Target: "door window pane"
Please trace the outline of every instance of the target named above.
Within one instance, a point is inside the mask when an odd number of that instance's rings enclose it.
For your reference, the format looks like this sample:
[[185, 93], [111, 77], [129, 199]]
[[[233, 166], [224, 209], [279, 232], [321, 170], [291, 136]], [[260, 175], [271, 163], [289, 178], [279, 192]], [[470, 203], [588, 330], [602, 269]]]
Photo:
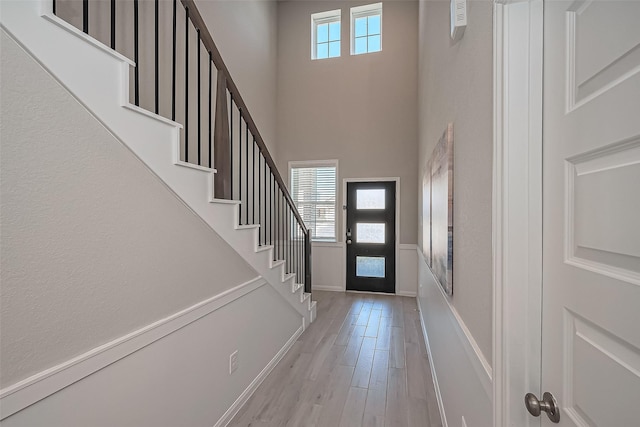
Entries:
[[385, 278], [385, 257], [372, 257], [356, 256], [356, 276], [362, 277]]
[[356, 204], [357, 209], [385, 209], [385, 189], [358, 189], [356, 196]]
[[356, 243], [385, 243], [385, 223], [356, 223]]

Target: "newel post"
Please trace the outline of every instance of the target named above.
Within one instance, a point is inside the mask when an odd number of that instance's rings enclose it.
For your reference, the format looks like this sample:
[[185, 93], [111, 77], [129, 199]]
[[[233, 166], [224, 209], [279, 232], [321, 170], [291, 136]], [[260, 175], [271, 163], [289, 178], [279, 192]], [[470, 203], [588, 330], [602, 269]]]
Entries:
[[214, 194], [215, 198], [224, 199], [232, 199], [231, 188], [231, 145], [229, 127], [229, 121], [227, 101], [227, 83], [226, 76], [223, 70], [218, 70], [217, 77], [214, 141], [214, 166], [217, 171], [215, 175], [214, 184]]

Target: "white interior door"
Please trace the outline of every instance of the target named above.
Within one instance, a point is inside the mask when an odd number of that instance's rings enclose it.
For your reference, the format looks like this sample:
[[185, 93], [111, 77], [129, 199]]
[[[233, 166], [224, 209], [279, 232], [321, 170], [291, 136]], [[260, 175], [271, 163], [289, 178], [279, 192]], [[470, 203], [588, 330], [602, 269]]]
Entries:
[[[543, 221], [543, 291], [542, 388], [555, 396], [561, 408], [560, 426], [640, 427], [640, 1], [579, 0], [575, 1], [546, 1], [544, 8]], [[542, 414], [542, 426], [554, 425]]]

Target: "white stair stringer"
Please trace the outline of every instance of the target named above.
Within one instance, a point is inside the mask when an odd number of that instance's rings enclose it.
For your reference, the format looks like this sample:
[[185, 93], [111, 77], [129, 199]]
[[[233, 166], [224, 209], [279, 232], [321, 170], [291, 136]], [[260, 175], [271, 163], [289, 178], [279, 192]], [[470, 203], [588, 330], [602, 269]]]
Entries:
[[198, 215], [238, 253], [303, 316], [306, 325], [315, 319], [316, 305], [300, 286], [286, 275], [284, 261], [273, 261], [273, 248], [258, 246], [258, 226], [239, 226], [237, 220], [238, 202], [212, 199], [214, 170], [179, 161], [180, 125], [129, 103], [129, 67], [136, 66], [133, 62], [52, 14], [52, 0], [22, 0], [17, 1], [0, 1], [0, 26], [45, 68], [119, 140], [128, 148], [182, 200], [186, 206]]
[[232, 245], [238, 253], [250, 263], [256, 269], [255, 265], [267, 267], [258, 272], [270, 283], [280, 284], [276, 288], [281, 295], [306, 316], [308, 322], [312, 322], [311, 311], [311, 299], [304, 296], [309, 294], [304, 292], [303, 285], [294, 283], [295, 274], [285, 273], [286, 263], [281, 260], [273, 261], [273, 246], [259, 246], [258, 239], [260, 227], [256, 225], [237, 225], [240, 202], [235, 201], [211, 199], [210, 203], [214, 210], [217, 220], [223, 222], [220, 227], [216, 228], [216, 232], [227, 242], [235, 241]]

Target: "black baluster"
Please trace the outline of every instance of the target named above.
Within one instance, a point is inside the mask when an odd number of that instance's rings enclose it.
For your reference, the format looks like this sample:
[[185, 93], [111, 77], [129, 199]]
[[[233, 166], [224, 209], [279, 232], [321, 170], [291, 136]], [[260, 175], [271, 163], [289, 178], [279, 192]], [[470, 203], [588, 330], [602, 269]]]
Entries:
[[229, 113], [230, 117], [229, 120], [230, 126], [229, 124], [230, 136], [230, 157], [231, 161], [230, 166], [231, 191], [231, 200], [234, 200], [233, 193], [233, 163], [233, 97], [231, 93], [229, 93]]
[[172, 108], [171, 117], [175, 122], [176, 112], [176, 67], [177, 45], [177, 12], [176, 8], [177, 0], [173, 0], [173, 41], [172, 64]]
[[291, 231], [291, 220], [292, 212], [291, 207], [287, 201], [287, 214], [288, 212], [287, 219], [287, 239], [289, 246], [288, 250], [289, 260], [290, 267], [289, 267], [291, 274], [293, 271], [293, 255], [292, 251], [293, 245], [293, 240]]
[[[275, 190], [274, 194], [275, 196], [275, 240], [277, 252], [277, 258], [280, 259], [280, 242], [279, 238], [280, 226], [279, 219], [280, 221], [279, 196], [279, 185], [276, 181], [277, 187], [274, 184]], [[275, 176], [274, 179], [275, 182]]]
[[249, 134], [248, 123], [245, 123], [245, 144], [246, 142], [245, 164], [246, 168], [245, 169], [246, 175], [245, 179], [246, 187], [245, 191], [246, 201], [246, 216], [245, 218], [248, 225], [249, 223], [249, 167], [248, 163], [249, 157], [249, 140], [248, 136]]
[[[284, 193], [280, 187], [280, 222], [281, 220], [280, 227], [280, 239], [281, 245], [280, 243], [282, 254], [282, 258], [285, 262], [288, 260], [285, 256], [285, 252], [284, 231]], [[286, 269], [286, 264], [285, 265], [285, 271]]]
[[159, 112], [159, 0], [155, 0], [155, 63], [155, 113], [158, 114]]
[[[212, 55], [210, 51], [208, 52], [209, 62], [209, 115], [208, 126], [209, 124], [208, 131], [209, 135], [208, 162], [209, 168], [213, 168], [212, 163], [212, 131], [213, 133], [212, 124]], [[233, 191], [233, 187], [231, 183], [231, 191]], [[233, 197], [231, 194], [231, 200]]]
[[267, 190], [267, 167], [266, 158], [263, 157], [264, 167], [264, 198], [263, 209], [264, 215], [263, 215], [265, 227], [264, 232], [264, 241], [266, 246], [267, 244]]
[[[239, 126], [238, 135], [239, 143], [238, 141], [239, 151], [239, 155], [238, 159], [239, 163], [238, 171], [239, 175], [238, 183], [239, 187], [239, 195], [238, 199], [242, 202], [242, 141], [242, 111], [239, 107]], [[238, 207], [239, 219], [239, 224], [242, 225], [242, 204]]]
[[134, 0], [134, 59], [135, 63], [134, 78], [135, 79], [134, 86], [134, 101], [136, 106], [139, 106], [139, 70], [140, 66], [139, 59], [139, 25], [138, 0]]
[[256, 178], [255, 157], [256, 145], [255, 136], [253, 137], [252, 154], [252, 197], [251, 199], [252, 203], [252, 207], [251, 211], [252, 215], [252, 223], [255, 224], [255, 182]]
[[201, 57], [200, 50], [201, 40], [200, 29], [196, 29], [197, 35], [197, 100], [197, 111], [198, 117], [197, 122], [198, 126], [197, 135], [197, 143], [198, 151], [197, 155], [198, 161], [198, 165], [201, 165]]
[[261, 193], [262, 189], [261, 188], [262, 184], [261, 179], [262, 175], [261, 168], [260, 154], [258, 157], [258, 215], [260, 226], [259, 233], [259, 237], [258, 242], [260, 247], [261, 245], [261, 236], [264, 232], [264, 227], [262, 219], [260, 213], [261, 215]]
[[189, 142], [188, 133], [189, 129], [188, 124], [188, 120], [189, 88], [188, 82], [189, 78], [188, 65], [189, 67], [189, 9], [187, 6], [185, 9], [186, 16], [185, 14], [185, 122], [184, 126], [185, 140], [185, 162], [188, 162], [188, 156]]
[[87, 0], [83, 0], [83, 32], [88, 34], [89, 22], [89, 1]]
[[55, 15], [56, 13], [56, 0], [53, 0], [52, 9], [53, 14]]
[[[111, 0], [111, 13], [110, 17], [111, 23], [110, 46], [111, 48], [115, 50], [116, 44], [116, 0]], [[55, 5], [55, 0], [54, 3]]]
[[275, 243], [273, 237], [275, 212], [274, 206], [275, 206], [274, 202], [275, 186], [274, 188], [273, 174], [270, 167], [270, 174], [269, 178], [270, 182], [270, 209], [269, 222], [270, 242], [274, 246], [273, 255], [275, 261]]

